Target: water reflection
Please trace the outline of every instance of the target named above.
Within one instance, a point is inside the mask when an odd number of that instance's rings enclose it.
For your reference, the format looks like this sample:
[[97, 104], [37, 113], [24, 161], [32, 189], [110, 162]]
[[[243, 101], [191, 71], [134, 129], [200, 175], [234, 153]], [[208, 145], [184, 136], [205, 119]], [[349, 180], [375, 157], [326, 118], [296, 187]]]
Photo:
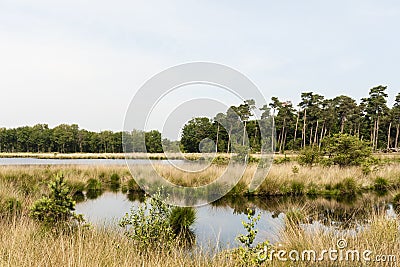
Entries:
[[[260, 242], [267, 239], [273, 242], [279, 241], [280, 232], [284, 229], [285, 224], [284, 220], [286, 212], [296, 209], [302, 211], [305, 216], [303, 228], [318, 227], [327, 227], [331, 229], [350, 229], [357, 228], [362, 229], [369, 221], [369, 216], [374, 212], [385, 212], [393, 216], [397, 216], [390, 202], [390, 197], [380, 197], [374, 194], [368, 194], [343, 201], [330, 198], [286, 197], [256, 197], [236, 196], [224, 197], [208, 205], [196, 208], [197, 218], [193, 232], [189, 233], [199, 246], [206, 247], [217, 244], [223, 248], [237, 246], [235, 237], [239, 234], [244, 232], [241, 221], [246, 219], [246, 212], [248, 208], [253, 209], [261, 213], [261, 219], [257, 226], [259, 233], [255, 242]], [[142, 192], [130, 191], [126, 194], [107, 191], [93, 192], [87, 191], [86, 200], [77, 204], [76, 211], [84, 215], [90, 223], [101, 225], [106, 224], [116, 226], [120, 218], [129, 211], [132, 206], [137, 206], [145, 200], [145, 196]]]

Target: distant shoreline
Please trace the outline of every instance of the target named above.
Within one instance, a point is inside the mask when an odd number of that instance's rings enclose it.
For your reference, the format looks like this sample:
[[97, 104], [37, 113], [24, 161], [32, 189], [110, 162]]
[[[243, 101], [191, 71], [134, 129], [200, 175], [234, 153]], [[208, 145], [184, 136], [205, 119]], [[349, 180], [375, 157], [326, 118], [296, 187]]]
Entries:
[[[57, 152], [49, 153], [40, 153], [23, 152], [19, 153], [0, 153], [0, 158], [25, 158], [48, 159], [125, 159], [127, 155], [124, 153], [55, 153]], [[127, 156], [131, 159], [170, 159], [195, 159], [199, 158], [203, 156], [203, 154], [197, 153], [158, 153], [131, 153]], [[231, 155], [224, 153], [218, 153], [218, 155], [227, 158]], [[206, 154], [206, 158], [207, 157], [213, 158], [213, 154]]]
[[[126, 159], [126, 153], [62, 153], [52, 152], [48, 153], [26, 152], [20, 152], [14, 153], [2, 152], [0, 154], [0, 158], [25, 158], [48, 159]], [[140, 152], [136, 153], [130, 153], [129, 156], [130, 159], [156, 159], [160, 160], [167, 159], [184, 159], [193, 160], [198, 159], [202, 157], [213, 158], [216, 156], [227, 159], [232, 156], [228, 153], [219, 153], [216, 155], [213, 153], [206, 154], [196, 153], [147, 153]], [[373, 153], [374, 156], [378, 158], [400, 158], [400, 153]], [[274, 158], [290, 157], [290, 158], [298, 156], [296, 152], [291, 151], [286, 154], [281, 154], [275, 153]], [[251, 157], [255, 158], [259, 158], [261, 154], [251, 154]]]

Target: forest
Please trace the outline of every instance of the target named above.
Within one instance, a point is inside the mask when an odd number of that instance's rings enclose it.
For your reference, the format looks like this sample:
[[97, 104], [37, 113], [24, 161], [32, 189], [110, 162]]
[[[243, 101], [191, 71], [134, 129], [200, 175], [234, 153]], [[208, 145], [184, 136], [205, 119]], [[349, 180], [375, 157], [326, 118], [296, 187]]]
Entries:
[[[252, 153], [260, 152], [262, 145], [259, 120], [254, 119], [254, 112], [257, 107], [255, 101], [250, 99], [237, 106], [231, 106], [226, 113], [219, 113], [213, 118], [200, 117], [194, 118], [183, 126], [180, 142], [162, 138], [162, 134], [156, 130], [146, 131], [134, 130], [128, 133], [107, 131], [94, 132], [79, 128], [77, 124], [68, 125], [64, 124], [51, 128], [46, 124], [40, 124], [15, 128], [0, 128], [0, 152], [48, 152], [71, 153], [79, 152], [90, 153], [123, 153], [122, 139], [124, 134], [124, 145], [130, 144], [128, 151], [156, 153], [181, 150], [189, 153], [204, 152], [232, 152], [232, 141], [230, 137], [235, 129], [244, 128], [248, 137], [247, 141]], [[341, 95], [331, 99], [312, 92], [305, 92], [301, 94], [301, 101], [296, 108], [289, 100], [282, 101], [276, 97], [271, 97], [271, 102], [258, 108], [262, 111], [261, 119], [269, 119], [275, 127], [274, 136], [276, 151], [282, 153], [287, 150], [299, 150], [308, 146], [321, 148], [324, 139], [338, 133], [346, 134], [354, 136], [369, 143], [373, 151], [397, 151], [400, 127], [400, 93], [395, 97], [395, 101], [392, 107], [387, 107], [387, 87], [380, 85], [370, 89], [367, 97], [362, 99], [358, 102], [349, 96]]]

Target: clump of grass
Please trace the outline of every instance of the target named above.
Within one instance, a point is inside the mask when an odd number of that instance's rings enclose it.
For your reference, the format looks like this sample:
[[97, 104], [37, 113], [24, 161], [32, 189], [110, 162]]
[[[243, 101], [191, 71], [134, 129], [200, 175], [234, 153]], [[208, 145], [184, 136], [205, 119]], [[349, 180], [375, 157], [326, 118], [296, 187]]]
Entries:
[[129, 193], [137, 192], [141, 191], [141, 190], [140, 186], [139, 186], [134, 178], [132, 178], [128, 180], [127, 185], [127, 189]]
[[98, 197], [103, 193], [103, 189], [101, 181], [97, 180], [99, 179], [92, 178], [88, 180], [86, 186], [86, 194], [87, 198], [92, 199], [94, 199]]
[[13, 215], [17, 215], [21, 214], [22, 208], [22, 206], [21, 201], [14, 197], [8, 197], [0, 196], [0, 218], [9, 218], [13, 216]]
[[304, 189], [305, 187], [303, 182], [299, 181], [292, 181], [290, 187], [290, 194], [293, 195], [303, 195], [304, 193]]
[[306, 222], [307, 218], [304, 208], [294, 207], [292, 209], [288, 210], [285, 214], [285, 220], [286, 224], [294, 225], [298, 225], [302, 223]]
[[121, 185], [121, 179], [119, 175], [117, 173], [113, 173], [110, 178], [110, 189], [113, 191], [118, 191]]
[[85, 190], [85, 183], [81, 182], [83, 181], [78, 181], [70, 180], [66, 182], [71, 191], [71, 194], [74, 200], [77, 201], [83, 201], [85, 198], [84, 192]]
[[336, 184], [333, 188], [334, 190], [338, 190], [339, 194], [346, 195], [356, 195], [358, 191], [358, 187], [356, 181], [354, 180], [355, 179], [350, 177], [343, 180], [343, 181]]
[[380, 177], [376, 177], [378, 178], [375, 178], [373, 186], [374, 191], [380, 194], [384, 194], [388, 191], [389, 183], [386, 178]]
[[393, 198], [393, 205], [395, 209], [400, 211], [400, 193], [397, 193]]

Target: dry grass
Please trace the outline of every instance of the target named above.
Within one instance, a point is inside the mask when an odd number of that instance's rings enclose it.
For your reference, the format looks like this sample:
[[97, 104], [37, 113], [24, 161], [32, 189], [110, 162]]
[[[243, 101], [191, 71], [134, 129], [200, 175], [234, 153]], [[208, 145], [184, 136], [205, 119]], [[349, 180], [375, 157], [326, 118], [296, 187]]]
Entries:
[[[27, 217], [9, 219], [0, 222], [0, 266], [168, 266], [244, 266], [241, 262], [227, 250], [216, 255], [212, 255], [200, 250], [196, 250], [190, 253], [186, 250], [179, 247], [169, 251], [165, 250], [161, 247], [157, 250], [141, 251], [136, 248], [133, 242], [116, 231], [101, 228], [93, 229], [79, 228], [72, 232], [64, 233], [54, 233], [45, 230], [39, 225]], [[282, 233], [282, 242], [275, 245], [273, 249], [291, 251], [314, 250], [318, 253], [325, 249], [337, 249], [337, 240], [346, 239], [348, 249], [363, 251], [367, 249], [373, 252], [371, 257], [379, 254], [384, 255], [395, 255], [398, 260], [400, 256], [399, 251], [399, 220], [388, 218], [381, 214], [371, 216], [371, 224], [363, 231], [355, 235], [348, 232], [328, 232], [318, 229], [311, 232], [303, 230], [295, 223], [288, 223]], [[360, 262], [350, 262], [342, 261], [330, 262], [325, 256], [325, 261], [316, 263], [307, 261], [293, 262], [282, 262], [276, 258], [263, 264], [266, 266], [311, 266], [360, 266]], [[385, 265], [372, 262], [369, 266], [385, 266]]]
[[[90, 179], [108, 180], [112, 173], [117, 173], [125, 184], [132, 177], [126, 166], [77, 166], [0, 166], [0, 196], [15, 197], [21, 201], [24, 211], [20, 217], [2, 218], [0, 222], [0, 266], [244, 266], [226, 251], [214, 256], [201, 251], [190, 253], [180, 247], [168, 252], [163, 249], [148, 251], [139, 251], [129, 239], [110, 229], [78, 229], [71, 233], [50, 233], [26, 216], [27, 208], [46, 191], [46, 182], [56, 173], [62, 172], [67, 180], [79, 182], [86, 182]], [[373, 250], [373, 254], [395, 255], [399, 260], [399, 220], [385, 217], [382, 213], [371, 212], [365, 215], [370, 218], [370, 225], [363, 231], [355, 235], [347, 231], [325, 231], [318, 229], [312, 232], [306, 231], [296, 224], [288, 223], [282, 234], [282, 244], [274, 249], [296, 250], [313, 249], [317, 251], [336, 247], [336, 241], [340, 238], [346, 239], [349, 248], [362, 250], [367, 249]], [[294, 181], [303, 183], [306, 187], [315, 184], [322, 186], [341, 182], [350, 177], [354, 178], [358, 185], [367, 187], [373, 184], [375, 177], [380, 176], [394, 183], [398, 183], [400, 175], [400, 164], [385, 165], [368, 175], [364, 175], [359, 167], [342, 168], [334, 167], [299, 167], [298, 173], [292, 173], [293, 162], [272, 167], [261, 189], [273, 193], [279, 192]], [[224, 166], [211, 166], [202, 174], [185, 174], [176, 169], [163, 165], [156, 165], [157, 170], [174, 181], [179, 179], [193, 185], [209, 181], [224, 172]], [[139, 176], [134, 178], [153, 179], [149, 176], [149, 166], [139, 166], [134, 167]], [[248, 185], [256, 168], [255, 165], [249, 165], [241, 182]], [[319, 200], [315, 205], [323, 206], [329, 209], [339, 209], [325, 200]], [[272, 266], [288, 266], [292, 263], [275, 261], [265, 264]], [[361, 265], [347, 262], [335, 262], [335, 266], [348, 266]], [[294, 266], [314, 266], [309, 262], [297, 262]], [[332, 266], [332, 261], [315, 264], [321, 266]], [[287, 211], [284, 206], [276, 210]], [[382, 266], [382, 264], [375, 263], [370, 266]], [[296, 209], [296, 203], [292, 203], [292, 209]], [[239, 169], [234, 169], [238, 176], [240, 172]], [[309, 211], [313, 211], [312, 206]]]
[[[360, 259], [362, 259], [362, 251], [369, 250], [373, 251], [370, 257], [373, 260], [376, 255], [383, 255], [387, 256], [394, 255], [397, 261], [400, 259], [400, 240], [399, 223], [398, 219], [393, 218], [389, 218], [383, 213], [369, 212], [370, 224], [362, 231], [354, 235], [354, 230], [341, 230], [333, 231], [332, 229], [328, 230], [321, 228], [306, 231], [298, 226], [296, 223], [286, 223], [286, 227], [282, 233], [282, 242], [278, 248], [287, 251], [296, 250], [301, 252], [305, 250], [313, 250], [317, 252], [317, 258], [319, 257], [322, 250], [335, 249], [340, 250], [337, 244], [338, 240], [343, 239], [347, 242], [347, 246], [342, 251], [344, 260], [348, 250], [358, 250], [360, 253]], [[342, 260], [332, 261], [328, 261], [328, 255], [325, 255], [325, 261], [318, 262], [318, 266], [363, 266], [367, 263], [363, 261], [358, 262]], [[391, 262], [384, 263], [380, 262], [369, 262], [369, 266], [397, 266], [397, 263]], [[295, 266], [309, 266], [310, 262], [298, 262]]]
[[[126, 166], [112, 165], [99, 166], [95, 165], [63, 165], [33, 166], [0, 166], [0, 192], [6, 187], [17, 189], [34, 188], [44, 183], [50, 179], [57, 173], [62, 172], [67, 181], [86, 183], [90, 179], [97, 179], [103, 182], [107, 182], [113, 173], [119, 174], [122, 184], [126, 184], [131, 178], [142, 179], [149, 183], [156, 179], [154, 170], [163, 177], [176, 184], [193, 187], [208, 184], [218, 178], [225, 173], [223, 182], [229, 182], [241, 177], [240, 185], [242, 191], [236, 193], [245, 193], [249, 184], [252, 180], [257, 167], [252, 164], [248, 165], [244, 172], [242, 167], [237, 166], [229, 169], [226, 174], [227, 166], [221, 165], [212, 165], [199, 172], [186, 172], [172, 166], [161, 164], [155, 164], [154, 169], [147, 165], [132, 165], [132, 175]], [[311, 168], [300, 166], [295, 163], [291, 162], [272, 166], [264, 181], [256, 193], [263, 195], [279, 195], [290, 194], [293, 186], [300, 185], [305, 193], [312, 189], [322, 192], [325, 187], [333, 186], [350, 178], [355, 182], [357, 189], [368, 190], [372, 188], [377, 177], [382, 177], [387, 180], [391, 188], [396, 189], [400, 186], [400, 164], [396, 163], [383, 165], [375, 169], [370, 174], [364, 175], [360, 167], [352, 167], [340, 168], [336, 166], [327, 167], [317, 166]], [[184, 164], [181, 168], [193, 170], [200, 165], [190, 164]], [[297, 167], [298, 172], [293, 172], [293, 167]]]
[[217, 257], [213, 258], [200, 253], [189, 254], [183, 249], [178, 248], [171, 251], [167, 251], [162, 248], [157, 250], [145, 251], [139, 251], [131, 240], [116, 232], [108, 229], [78, 229], [71, 233], [52, 233], [44, 230], [37, 224], [28, 218], [21, 218], [17, 220], [0, 222], [0, 266], [119, 266], [233, 266], [228, 260], [221, 257]]

